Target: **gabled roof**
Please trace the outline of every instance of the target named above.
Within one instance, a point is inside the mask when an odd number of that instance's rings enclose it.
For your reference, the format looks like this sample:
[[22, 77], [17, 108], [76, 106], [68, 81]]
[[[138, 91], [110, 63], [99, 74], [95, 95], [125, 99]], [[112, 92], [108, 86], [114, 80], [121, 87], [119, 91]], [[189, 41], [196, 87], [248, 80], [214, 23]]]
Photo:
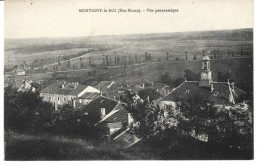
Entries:
[[95, 111], [99, 111], [102, 109], [100, 108], [105, 108], [105, 114], [107, 115], [109, 113], [117, 106], [118, 102], [106, 97], [102, 96], [99, 97], [93, 100], [87, 105], [83, 105], [79, 110], [84, 112]]
[[60, 89], [61, 91], [61, 84], [55, 83], [53, 84], [51, 84], [46, 87], [39, 92], [44, 93], [49, 93], [56, 94]]
[[[187, 100], [189, 96], [191, 96], [193, 94], [197, 94], [202, 96], [212, 101], [216, 104], [229, 104], [229, 93], [230, 95], [229, 87], [227, 82], [212, 82], [214, 90], [211, 93], [210, 88], [204, 87], [200, 87], [198, 81], [187, 81], [183, 83], [166, 96], [160, 99], [160, 101], [170, 101]], [[235, 99], [245, 94], [246, 93], [236, 87], [234, 89], [233, 95]]]
[[59, 94], [63, 94], [67, 95], [72, 91], [69, 89], [61, 89], [56, 93]]
[[88, 87], [87, 85], [77, 85], [76, 89], [74, 89], [68, 94], [71, 95], [77, 95], [82, 92], [82, 91]]
[[124, 125], [127, 125], [128, 121], [128, 114], [126, 113], [129, 113], [125, 110], [119, 110], [104, 120], [103, 121], [103, 122], [108, 123], [115, 123], [120, 122]]
[[100, 93], [86, 92], [88, 93], [86, 93], [79, 97], [79, 99], [91, 99], [91, 100], [95, 99], [100, 96]]
[[[64, 88], [62, 88], [62, 84], [60, 83], [54, 83], [52, 84], [51, 84], [45, 88], [41, 90], [41, 93], [59, 94], [70, 95], [75, 96], [82, 92], [82, 91], [89, 86], [86, 85], [77, 85], [69, 84], [65, 84]], [[75, 87], [76, 85], [76, 89]]]

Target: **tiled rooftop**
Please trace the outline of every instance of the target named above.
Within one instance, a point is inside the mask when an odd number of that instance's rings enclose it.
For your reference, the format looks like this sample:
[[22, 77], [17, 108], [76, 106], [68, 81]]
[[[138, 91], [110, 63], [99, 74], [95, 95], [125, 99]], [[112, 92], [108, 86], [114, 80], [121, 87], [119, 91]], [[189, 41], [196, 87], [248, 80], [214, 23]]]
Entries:
[[[210, 88], [204, 87], [199, 87], [199, 82], [197, 81], [186, 81], [188, 82], [184, 82], [178, 87], [174, 90], [168, 95], [160, 99], [162, 101], [170, 101], [187, 100], [190, 95], [195, 94], [195, 93], [204, 97], [212, 101], [216, 104], [228, 104], [229, 102], [229, 90], [228, 83], [222, 82], [212, 82], [214, 90], [211, 93]], [[233, 94], [233, 95], [235, 99], [245, 94], [246, 93], [236, 87], [235, 88]]]

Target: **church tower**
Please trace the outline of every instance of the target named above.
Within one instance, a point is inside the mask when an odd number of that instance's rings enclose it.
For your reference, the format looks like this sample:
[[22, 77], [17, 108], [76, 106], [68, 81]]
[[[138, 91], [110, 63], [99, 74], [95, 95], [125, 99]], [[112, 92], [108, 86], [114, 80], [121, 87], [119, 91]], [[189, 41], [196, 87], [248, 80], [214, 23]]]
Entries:
[[200, 87], [210, 87], [210, 85], [213, 81], [212, 80], [210, 68], [210, 59], [207, 55], [202, 58], [202, 63], [201, 78], [199, 84]]

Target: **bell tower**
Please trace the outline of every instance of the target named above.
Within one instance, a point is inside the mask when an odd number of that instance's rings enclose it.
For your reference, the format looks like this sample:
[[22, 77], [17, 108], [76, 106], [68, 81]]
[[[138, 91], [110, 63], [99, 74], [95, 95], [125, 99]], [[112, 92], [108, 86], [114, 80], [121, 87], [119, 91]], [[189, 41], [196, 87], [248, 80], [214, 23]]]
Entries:
[[210, 85], [213, 81], [212, 80], [210, 68], [210, 59], [206, 54], [202, 59], [202, 63], [201, 78], [199, 84], [200, 87], [210, 87]]

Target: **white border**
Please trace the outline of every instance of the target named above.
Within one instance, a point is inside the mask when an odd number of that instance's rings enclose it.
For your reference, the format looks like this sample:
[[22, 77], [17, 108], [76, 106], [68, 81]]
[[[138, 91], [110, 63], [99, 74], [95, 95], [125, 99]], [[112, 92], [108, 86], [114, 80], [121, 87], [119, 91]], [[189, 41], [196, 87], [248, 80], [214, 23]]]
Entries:
[[260, 81], [259, 72], [260, 74], [260, 65], [258, 65], [260, 62], [260, 53], [259, 49], [260, 45], [259, 37], [259, 29], [260, 25], [259, 20], [260, 10], [260, 0], [255, 0], [254, 5], [255, 9], [254, 10], [254, 105], [255, 103], [254, 112], [254, 144], [255, 142], [254, 151], [254, 160], [250, 161], [90, 161], [86, 162], [86, 161], [69, 162], [65, 161], [59, 162], [26, 162], [8, 162], [4, 161], [3, 150], [4, 150], [3, 141], [3, 132], [4, 134], [3, 125], [4, 121], [3, 120], [3, 67], [4, 60], [3, 56], [4, 48], [4, 32], [3, 34], [4, 26], [4, 2], [0, 0], [0, 46], [1, 64], [0, 68], [1, 76], [0, 90], [1, 92], [0, 99], [1, 103], [0, 128], [2, 129], [0, 133], [0, 143], [1, 165], [17, 165], [23, 164], [27, 166], [30, 165], [35, 166], [36, 164], [40, 166], [40, 165], [44, 166], [47, 164], [61, 164], [66, 166], [70, 166], [71, 164], [84, 165], [88, 164], [91, 165], [107, 165], [105, 166], [111, 165], [115, 166], [118, 165], [123, 166], [143, 165], [147, 164], [155, 166], [161, 165], [168, 166], [176, 164], [179, 165], [191, 166], [189, 165], [201, 166], [205, 165], [208, 166], [230, 165], [230, 164], [238, 166], [253, 165], [260, 165], [259, 158], [260, 140], [259, 133], [260, 129], [259, 128], [260, 124], [259, 115], [260, 107], [259, 103], [260, 95], [260, 86], [257, 85]]

